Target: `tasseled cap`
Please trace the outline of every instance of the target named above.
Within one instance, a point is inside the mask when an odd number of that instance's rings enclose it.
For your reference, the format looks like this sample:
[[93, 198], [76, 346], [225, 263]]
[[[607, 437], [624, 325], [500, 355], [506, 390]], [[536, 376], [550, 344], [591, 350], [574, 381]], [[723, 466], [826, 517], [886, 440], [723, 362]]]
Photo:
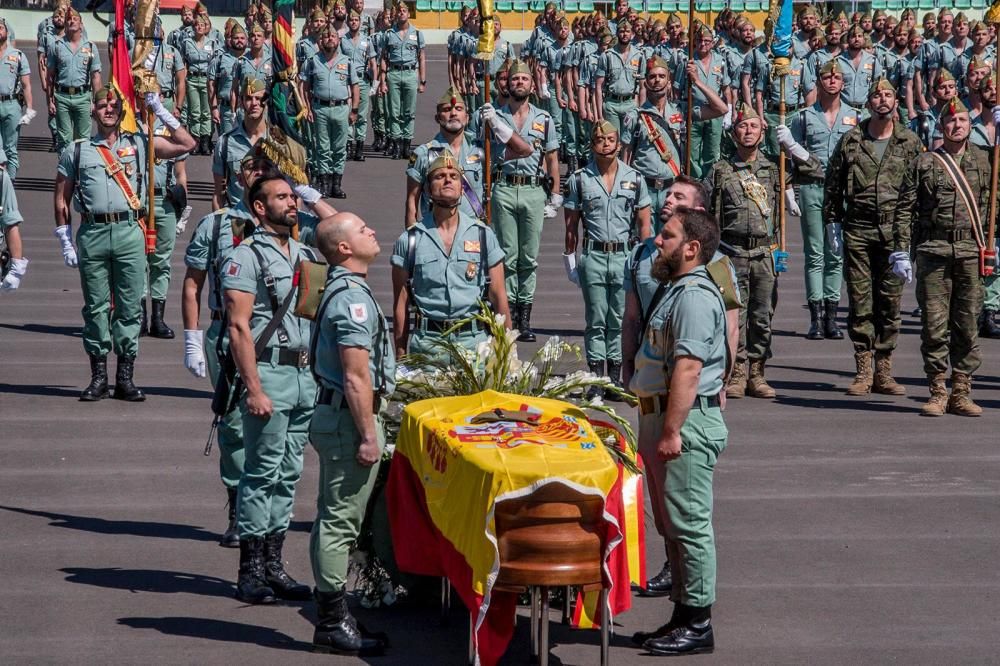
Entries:
[[702, 25], [698, 29], [696, 35], [697, 38], [703, 40], [707, 39], [710, 40], [714, 39], [714, 35], [711, 29], [706, 25]]
[[943, 118], [961, 113], [967, 113], [968, 109], [961, 100], [956, 97], [947, 102], [941, 112], [941, 118]]
[[327, 16], [323, 9], [317, 6], [313, 8], [309, 15], [309, 20], [326, 20]]
[[245, 95], [250, 95], [265, 92], [265, 84], [262, 80], [255, 78], [248, 78], [244, 81], [242, 93]]
[[647, 61], [647, 74], [655, 68], [661, 68], [670, 71], [670, 69], [666, 61], [659, 55], [655, 55]]
[[229, 37], [231, 33], [233, 28], [239, 24], [237, 20], [231, 17], [226, 20], [224, 27], [224, 36]]
[[848, 38], [856, 36], [867, 37], [867, 36], [863, 28], [858, 24], [853, 24], [847, 33]]
[[967, 16], [964, 12], [959, 12], [954, 18], [954, 24], [965, 22], [966, 23], [970, 22]]
[[814, 7], [810, 4], [805, 7], [799, 14], [800, 19], [805, 17], [810, 16], [818, 18], [817, 12]]
[[253, 34], [254, 33], [259, 33], [264, 36], [265, 32], [263, 27], [260, 23], [254, 22], [249, 28], [249, 33]]
[[971, 72], [981, 69], [985, 69], [990, 68], [990, 64], [978, 56], [973, 56], [969, 63], [968, 71]]
[[509, 76], [512, 77], [519, 74], [526, 74], [530, 76], [532, 75], [531, 69], [525, 61], [518, 59], [512, 61], [509, 70]]
[[197, 2], [194, 8], [195, 15], [207, 15], [208, 11], [205, 5], [200, 2]]
[[245, 36], [247, 35], [246, 31], [242, 25], [238, 21], [230, 30], [228, 34], [230, 38], [241, 35]]
[[936, 85], [942, 81], [946, 82], [950, 81], [955, 82], [956, 80], [952, 73], [947, 69], [941, 68], [938, 73]]
[[604, 136], [618, 133], [618, 131], [613, 124], [606, 120], [602, 120], [594, 124], [591, 137], [593, 139], [600, 136]]
[[887, 18], [887, 14], [884, 10], [880, 9], [879, 9], [874, 12], [873, 16], [873, 20], [877, 20], [881, 18]]
[[682, 21], [678, 14], [674, 13], [670, 13], [667, 19], [666, 23], [668, 26], [673, 25], [682, 25]]
[[120, 102], [122, 101], [122, 97], [116, 88], [110, 84], [106, 84], [94, 92], [92, 97], [92, 101], [95, 105], [99, 100], [106, 100], [111, 101], [112, 99], [116, 99]]
[[827, 74], [843, 74], [843, 70], [839, 64], [837, 58], [833, 58], [825, 63], [820, 69], [820, 76]]
[[751, 106], [741, 102], [736, 106], [733, 122], [733, 129], [742, 122], [754, 119], [758, 119], [760, 118], [756, 111]]
[[453, 107], [461, 102], [464, 105], [462, 94], [453, 86], [449, 86], [437, 101], [437, 108], [439, 109], [444, 106], [449, 106]]
[[874, 81], [868, 92], [867, 97], [869, 99], [880, 91], [890, 91], [897, 95], [896, 90], [889, 80], [884, 77], [881, 77]]
[[457, 160], [449, 151], [444, 151], [435, 159], [429, 164], [427, 171], [427, 178], [436, 171], [443, 168], [449, 168], [458, 171], [461, 175], [464, 171]]
[[361, 13], [356, 10], [352, 9], [348, 12], [348, 17], [349, 19], [353, 18], [357, 18], [360, 19], [361, 17]]

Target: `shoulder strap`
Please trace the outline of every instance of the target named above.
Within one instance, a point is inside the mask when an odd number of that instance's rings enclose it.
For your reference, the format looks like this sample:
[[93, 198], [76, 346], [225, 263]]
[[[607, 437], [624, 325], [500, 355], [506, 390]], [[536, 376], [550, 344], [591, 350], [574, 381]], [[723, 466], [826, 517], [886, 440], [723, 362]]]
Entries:
[[312, 328], [309, 350], [309, 362], [311, 373], [318, 384], [320, 378], [316, 371], [316, 355], [318, 344], [318, 340], [322, 321], [328, 306], [335, 296], [351, 287], [348, 283], [332, 292], [323, 300], [317, 312], [315, 324]]
[[491, 284], [490, 267], [486, 265], [488, 260], [487, 243], [486, 225], [480, 224], [479, 228], [480, 258], [480, 271], [483, 276], [483, 300], [487, 299]]
[[140, 210], [141, 206], [141, 202], [139, 197], [132, 188], [124, 168], [121, 163], [116, 160], [107, 146], [102, 144], [95, 147], [105, 165], [106, 172], [114, 181], [124, 196], [130, 208], [134, 211]]
[[413, 275], [415, 266], [416, 240], [416, 235], [417, 231], [414, 227], [410, 227], [407, 231], [407, 250], [405, 262], [405, 268], [407, 273], [406, 288], [411, 303], [416, 309], [417, 305], [414, 297], [413, 284]]
[[248, 244], [256, 258], [263, 277], [263, 281], [268, 292], [272, 314], [276, 313], [279, 308], [279, 301], [276, 288], [276, 280], [270, 271], [260, 251], [255, 244]]
[[[283, 335], [278, 339], [287, 338], [287, 332], [284, 331], [283, 320], [295, 298], [297, 290], [291, 287], [285, 298], [279, 303], [277, 294], [275, 278], [268, 268], [259, 249], [253, 244], [248, 244], [257, 260], [264, 279], [264, 283], [268, 291], [272, 312], [272, 316], [268, 323], [255, 343], [255, 358], [259, 359], [270, 340], [277, 331], [281, 331]], [[299, 262], [296, 261], [294, 269], [298, 270]]]
[[630, 275], [635, 296], [639, 299], [639, 293], [637, 281], [638, 279], [638, 265], [644, 244], [641, 241], [632, 251], [630, 259]]
[[[73, 172], [74, 180], [79, 177], [81, 156], [82, 142], [80, 141], [75, 141], [74, 143]], [[82, 213], [86, 214], [88, 211], [82, 195], [82, 188], [76, 187], [76, 197], [81, 209]]]
[[939, 162], [952, 181], [955, 187], [956, 195], [961, 199], [969, 214], [972, 224], [972, 230], [979, 248], [983, 249], [985, 245], [982, 228], [982, 222], [979, 209], [976, 203], [976, 199], [964, 174], [951, 156], [941, 148], [932, 152], [933, 157]]

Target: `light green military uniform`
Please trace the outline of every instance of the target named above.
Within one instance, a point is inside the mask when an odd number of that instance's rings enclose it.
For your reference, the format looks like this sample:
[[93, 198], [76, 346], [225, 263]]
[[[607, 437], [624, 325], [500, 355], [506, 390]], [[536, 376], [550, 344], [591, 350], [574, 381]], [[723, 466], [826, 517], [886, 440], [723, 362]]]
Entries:
[[209, 70], [209, 77], [214, 83], [219, 108], [220, 122], [217, 133], [220, 137], [234, 128], [236, 115], [230, 101], [231, 94], [234, 84], [234, 69], [239, 56], [230, 50], [226, 49], [215, 54], [210, 63]]
[[845, 49], [836, 57], [842, 73], [844, 84], [841, 94], [841, 100], [858, 110], [864, 109], [867, 103], [869, 90], [874, 82], [882, 76], [882, 65], [874, 55], [866, 51], [861, 52], [858, 68], [854, 66], [849, 52]]
[[[55, 34], [55, 29], [50, 16], [39, 24], [37, 42], [36, 52], [39, 63], [43, 61], [48, 62], [49, 55], [54, 52], [55, 41], [61, 38]], [[58, 136], [55, 115], [48, 115], [48, 126], [54, 145], [58, 145]]]
[[18, 203], [12, 180], [9, 174], [0, 169], [0, 234], [5, 233], [5, 230], [23, 223], [23, 217], [19, 211]]
[[[716, 556], [712, 516], [714, 467], [727, 443], [728, 433], [718, 401], [726, 368], [726, 321], [722, 298], [704, 266], [700, 266], [672, 284], [655, 310], [643, 335], [630, 390], [642, 398], [669, 394], [670, 376], [678, 357], [693, 357], [703, 363], [698, 382], [697, 397], [681, 429], [682, 448], [680, 457], [667, 462], [661, 462], [666, 516], [664, 527], [673, 582], [671, 601], [700, 608], [712, 605], [716, 597]], [[664, 415], [657, 409], [639, 416], [639, 447], [646, 450], [655, 449], [663, 431]]]
[[[203, 218], [195, 230], [185, 252], [185, 265], [197, 270], [205, 271], [209, 287], [207, 301], [211, 314], [211, 323], [205, 335], [205, 355], [208, 372], [213, 388], [217, 385], [220, 371], [220, 357], [228, 347], [228, 333], [223, 327], [224, 308], [221, 291], [221, 267], [235, 245], [234, 224], [236, 228], [235, 236], [241, 239], [252, 229], [253, 218], [242, 203], [234, 208], [222, 209]], [[227, 488], [237, 488], [244, 468], [243, 421], [239, 410], [235, 409], [220, 420], [217, 432], [217, 438], [220, 454], [220, 477]]]
[[[554, 42], [547, 45], [537, 56], [540, 67], [544, 67], [548, 84], [549, 99], [538, 99], [539, 105], [552, 116], [556, 132], [560, 140], [561, 148], [566, 149], [571, 142], [575, 146], [575, 135], [571, 139], [567, 134], [567, 126], [568, 104], [566, 109], [561, 108], [557, 96], [556, 79], [562, 77], [562, 64], [564, 59], [568, 57], [568, 51], [572, 46], [572, 42], [568, 40], [563, 47]], [[572, 130], [575, 134], [575, 125]]]
[[238, 205], [243, 199], [244, 192], [238, 178], [240, 164], [245, 156], [254, 148], [255, 144], [251, 141], [241, 121], [233, 130], [222, 136], [216, 144], [213, 152], [212, 171], [213, 175], [224, 177], [226, 184], [226, 191], [228, 202], [222, 202], [231, 207]]
[[317, 589], [322, 592], [340, 591], [345, 587], [351, 547], [358, 537], [381, 462], [368, 466], [361, 465], [356, 458], [360, 437], [353, 415], [344, 397], [344, 370], [340, 355], [341, 348], [348, 347], [368, 350], [377, 436], [380, 450], [385, 448], [384, 429], [378, 413], [382, 400], [393, 393], [395, 382], [395, 359], [389, 326], [382, 311], [363, 277], [352, 273], [342, 267], [333, 267], [330, 272], [312, 343], [314, 373], [320, 390], [309, 428], [310, 440], [317, 453], [320, 465], [317, 513], [310, 539], [310, 556]]
[[[497, 38], [494, 43], [493, 57], [489, 60], [473, 59], [473, 66], [479, 93], [466, 97], [467, 108], [470, 115], [481, 107], [486, 102], [485, 95], [485, 71], [488, 66], [492, 82], [506, 61], [515, 59], [514, 51], [510, 43], [502, 38]], [[496, 97], [497, 89], [495, 83], [491, 87], [491, 104]], [[478, 38], [473, 44], [473, 49], [467, 57], [473, 57], [478, 47]], [[468, 105], [470, 96], [472, 104]]]
[[206, 35], [200, 45], [193, 36], [186, 39], [183, 43], [181, 51], [187, 70], [185, 107], [188, 129], [192, 135], [198, 137], [211, 135], [211, 110], [208, 97], [207, 85], [210, 62], [217, 52], [216, 44]]
[[[459, 165], [463, 168], [465, 183], [459, 208], [461, 212], [478, 219], [484, 219], [484, 183], [485, 155], [483, 149], [471, 143], [465, 137], [458, 159]], [[451, 153], [451, 148], [440, 131], [432, 140], [415, 148], [411, 154], [406, 172], [408, 177], [422, 186], [426, 184], [427, 170], [432, 162], [445, 152]], [[430, 201], [422, 189], [420, 200], [420, 208], [417, 212], [417, 220], [422, 219], [430, 210]]]
[[544, 218], [544, 208], [547, 196], [542, 181], [548, 176], [544, 170], [544, 155], [559, 148], [559, 140], [550, 114], [529, 104], [529, 111], [522, 127], [516, 127], [509, 105], [499, 109], [497, 115], [509, 124], [533, 149], [532, 155], [523, 158], [503, 161], [506, 145], [493, 141], [494, 169], [499, 172], [491, 189], [492, 224], [504, 254], [506, 290], [509, 302], [516, 304], [532, 304], [535, 295], [537, 261]]
[[[170, 262], [176, 240], [176, 226], [179, 213], [172, 198], [168, 195], [176, 180], [174, 175], [176, 162], [186, 160], [187, 154], [179, 158], [155, 161], [154, 222], [156, 233], [156, 244], [154, 253], [147, 254], [148, 272], [147, 289], [144, 289], [143, 297], [148, 292], [153, 300], [165, 300], [170, 281]], [[162, 136], [170, 136], [167, 128], [157, 119], [154, 125], [154, 134]]]
[[396, 29], [388, 29], [383, 40], [384, 61], [388, 62], [388, 70], [386, 77], [388, 92], [388, 134], [393, 140], [412, 139], [416, 109], [418, 81], [419, 54], [425, 47], [425, 43], [423, 33], [410, 25], [402, 37]]
[[[273, 412], [268, 420], [251, 415], [243, 401], [241, 408], [244, 432], [245, 462], [238, 492], [238, 527], [240, 540], [288, 530], [294, 499], [295, 487], [301, 475], [304, 448], [315, 401], [316, 384], [307, 363], [311, 323], [294, 315], [290, 307], [280, 326], [258, 358], [257, 367], [262, 389], [273, 404]], [[275, 313], [262, 271], [252, 247], [259, 251], [274, 282], [276, 301], [280, 304], [293, 287], [294, 266], [300, 258], [314, 258], [297, 240], [288, 239], [289, 257], [285, 255], [271, 236], [259, 230], [232, 250], [223, 266], [222, 288], [256, 295], [251, 322], [252, 335], [256, 340]], [[299, 361], [291, 365], [288, 357]]]
[[[985, 316], [993, 317], [1000, 308], [1000, 272], [995, 270], [993, 274], [984, 278], [984, 300], [982, 308]], [[987, 133], [985, 124], [981, 115], [972, 119], [972, 125], [969, 140], [972, 144], [988, 150], [992, 148], [991, 140]]]
[[[708, 120], [694, 120], [691, 129], [691, 176], [698, 179], [705, 178], [715, 163], [720, 160], [723, 128], [722, 118], [715, 118]], [[706, 67], [700, 58], [695, 58], [699, 79], [704, 82], [720, 97], [724, 98], [723, 90], [733, 85], [725, 56], [714, 50]], [[693, 118], [701, 118], [701, 110], [709, 106], [709, 100], [697, 86], [692, 86]], [[681, 96], [687, 88], [686, 60], [680, 64], [675, 88]]]
[[96, 46], [90, 41], [82, 40], [75, 52], [66, 38], [57, 38], [47, 56], [47, 66], [54, 79], [54, 97], [56, 109], [57, 150], [60, 151], [73, 141], [86, 138], [89, 134], [91, 126], [91, 85], [93, 73], [101, 71], [100, 57]]
[[609, 191], [594, 161], [570, 176], [565, 208], [579, 213], [583, 229], [581, 236], [582, 254], [579, 266], [579, 278], [584, 297], [586, 328], [584, 336], [587, 363], [603, 362], [622, 363], [621, 333], [625, 302], [624, 278], [626, 261], [631, 238], [637, 235], [634, 219], [637, 211], [651, 206], [645, 181], [639, 172], [618, 159], [614, 185]]
[[603, 115], [620, 133], [623, 118], [636, 108], [636, 96], [639, 86], [639, 81], [644, 78], [646, 65], [641, 52], [638, 48], [630, 44], [628, 49], [624, 54], [612, 47], [597, 57], [597, 68], [594, 76], [595, 86], [597, 79], [603, 78]]
[[[427, 215], [397, 239], [390, 261], [392, 266], [408, 270], [409, 236], [414, 234], [415, 246], [410, 288], [411, 303], [420, 316], [409, 338], [408, 352], [433, 355], [442, 354], [435, 343], [452, 323], [476, 312], [479, 299], [484, 299], [489, 269], [504, 260], [503, 253], [494, 232], [477, 219], [460, 211], [459, 220], [450, 255], [446, 252], [431, 214]], [[451, 335], [451, 340], [473, 350], [477, 343], [486, 339], [486, 333], [476, 321]]]
[[21, 77], [30, 74], [28, 60], [24, 53], [12, 47], [7, 47], [0, 55], [0, 148], [6, 155], [7, 160], [6, 169], [12, 180], [16, 177], [19, 161], [17, 142], [20, 135], [20, 121], [22, 111], [18, 96], [21, 86]]
[[356, 44], [351, 38], [349, 33], [345, 34], [340, 42], [340, 50], [350, 58], [354, 69], [358, 73], [359, 101], [357, 119], [349, 134], [348, 139], [352, 141], [359, 141], [363, 144], [367, 136], [368, 118], [370, 110], [370, 94], [373, 78], [369, 62], [377, 56], [371, 38], [363, 34], [359, 31], [359, 35]]
[[[113, 350], [117, 356], [133, 357], [137, 356], [141, 314], [140, 302], [145, 282], [146, 259], [144, 233], [139, 223], [139, 212], [133, 209], [121, 189], [107, 173], [105, 163], [95, 147], [105, 145], [99, 134], [88, 140], [79, 140], [68, 146], [59, 159], [58, 174], [73, 182], [74, 209], [82, 215], [77, 237], [79, 265], [84, 302], [83, 346], [88, 356], [103, 357]], [[134, 194], [143, 202], [147, 144], [144, 136], [120, 133], [116, 142], [109, 147], [114, 159], [122, 165]], [[97, 216], [117, 214], [121, 221], [106, 222]], [[115, 308], [111, 308], [112, 296]]]
[[233, 84], [237, 87], [238, 99], [243, 90], [247, 79], [255, 79], [264, 83], [265, 90], [270, 92], [273, 79], [273, 67], [271, 58], [267, 48], [262, 48], [260, 60], [254, 60], [251, 56], [249, 49], [235, 61], [233, 72]]
[[[654, 235], [659, 232], [662, 225], [658, 215], [666, 199], [667, 192], [673, 181], [683, 170], [681, 146], [684, 117], [680, 109], [673, 102], [666, 101], [662, 115], [651, 101], [647, 103], [625, 116], [621, 136], [622, 145], [631, 147], [631, 164], [643, 177], [650, 193]], [[662, 158], [640, 114], [648, 114], [653, 122], [654, 129], [662, 139], [667, 149], [668, 160]]]
[[800, 111], [805, 105], [805, 95], [811, 91], [815, 84], [805, 85], [804, 80], [806, 64], [797, 57], [792, 56], [787, 76], [783, 77], [774, 76], [772, 67], [768, 67], [765, 75], [758, 77], [756, 84], [756, 91], [761, 92], [766, 121], [768, 125], [765, 135], [764, 149], [767, 155], [773, 159], [777, 159], [779, 150], [776, 129], [781, 123], [780, 109], [782, 77], [784, 78], [785, 98], [785, 115], [784, 124], [789, 127], [798, 116]]
[[[388, 137], [388, 94], [376, 94], [371, 109], [371, 120], [373, 133], [382, 137]], [[384, 45], [388, 32], [386, 31], [372, 33], [372, 44], [381, 67], [384, 63], [382, 56], [384, 52]], [[373, 82], [373, 85], [380, 85], [380, 82]]]
[[358, 86], [363, 74], [348, 55], [338, 52], [330, 59], [321, 51], [306, 61], [299, 78], [308, 83], [310, 90], [309, 104], [314, 116], [315, 149], [317, 153], [314, 157], [317, 174], [344, 174], [346, 148], [350, 131], [349, 116], [352, 100], [352, 88]]
[[161, 98], [165, 107], [173, 113], [176, 97], [176, 83], [178, 74], [186, 69], [185, 63], [179, 51], [168, 44], [162, 44], [161, 50], [156, 59], [155, 71], [160, 90]]

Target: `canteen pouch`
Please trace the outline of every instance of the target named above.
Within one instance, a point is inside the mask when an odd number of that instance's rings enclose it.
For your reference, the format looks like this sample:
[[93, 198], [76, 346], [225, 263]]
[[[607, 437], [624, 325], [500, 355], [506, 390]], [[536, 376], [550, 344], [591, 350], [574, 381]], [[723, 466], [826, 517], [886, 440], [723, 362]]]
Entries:
[[724, 306], [727, 311], [740, 308], [742, 304], [738, 286], [733, 283], [730, 271], [731, 262], [728, 257], [724, 256], [721, 260], [708, 263], [707, 270], [711, 279], [719, 289], [723, 299]]
[[299, 317], [314, 321], [325, 289], [329, 268], [328, 264], [305, 260], [301, 260], [299, 267], [296, 300], [294, 314]]

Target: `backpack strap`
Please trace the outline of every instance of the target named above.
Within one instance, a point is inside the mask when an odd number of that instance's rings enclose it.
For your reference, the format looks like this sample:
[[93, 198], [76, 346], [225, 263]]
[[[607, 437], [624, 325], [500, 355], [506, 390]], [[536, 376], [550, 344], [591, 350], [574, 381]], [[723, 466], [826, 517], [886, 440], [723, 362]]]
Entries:
[[488, 298], [491, 282], [490, 271], [487, 265], [488, 258], [487, 245], [486, 241], [487, 237], [485, 225], [480, 224], [479, 228], [480, 248], [480, 271], [483, 277], [483, 288], [482, 297], [485, 302]]

